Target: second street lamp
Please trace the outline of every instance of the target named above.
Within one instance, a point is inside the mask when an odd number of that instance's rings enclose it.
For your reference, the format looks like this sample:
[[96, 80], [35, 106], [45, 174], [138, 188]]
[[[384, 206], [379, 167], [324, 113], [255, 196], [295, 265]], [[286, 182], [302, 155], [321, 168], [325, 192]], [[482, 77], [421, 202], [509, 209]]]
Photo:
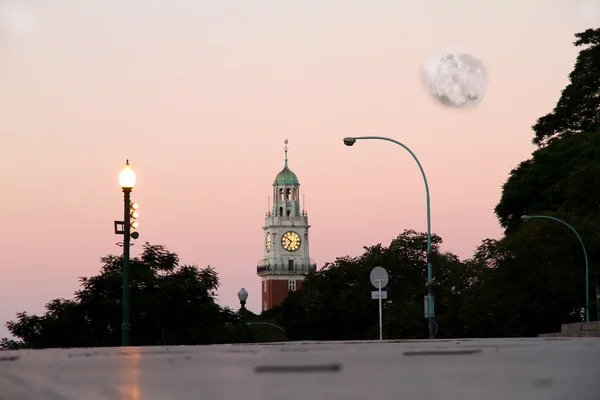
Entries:
[[241, 308], [243, 311], [245, 308], [246, 302], [248, 297], [248, 293], [245, 288], [242, 288], [238, 293], [238, 298], [240, 302]]
[[[126, 165], [119, 175], [119, 183], [124, 194], [124, 221], [115, 221], [115, 233], [124, 235], [123, 244], [123, 297], [122, 301], [123, 305], [122, 326], [122, 346], [130, 346], [130, 333], [131, 329], [130, 316], [130, 270], [129, 266], [130, 256], [130, 238], [138, 239], [139, 233], [135, 231], [131, 233], [131, 229], [137, 229], [137, 203], [132, 203], [130, 195], [133, 188], [136, 182], [136, 175], [130, 166], [127, 159]], [[119, 225], [122, 225], [122, 230], [117, 229]]]
[[564, 221], [558, 218], [550, 216], [542, 215], [522, 215], [520, 218], [523, 220], [530, 220], [536, 218], [553, 220], [561, 223], [568, 227], [577, 237], [582, 247], [584, 256], [585, 264], [585, 316], [586, 322], [589, 322], [589, 265], [588, 261], [587, 252], [584, 244], [582, 239], [579, 234], [571, 225]]
[[241, 308], [240, 309], [241, 334], [241, 338], [242, 342], [244, 342], [246, 335], [246, 302], [248, 297], [248, 293], [245, 288], [241, 288], [241, 289], [238, 293], [238, 300], [239, 298]]
[[377, 136], [363, 136], [359, 137], [347, 137], [343, 139], [344, 144], [348, 146], [354, 145], [357, 140], [366, 140], [371, 139], [388, 141], [396, 144], [408, 151], [418, 165], [424, 181], [426, 194], [427, 232], [427, 252], [426, 256], [427, 264], [427, 286], [428, 290], [427, 301], [427, 312], [429, 336], [430, 339], [435, 338], [437, 329], [435, 321], [435, 314], [433, 290], [434, 281], [433, 280], [432, 257], [431, 223], [430, 212], [430, 196], [428, 182], [423, 168], [420, 162], [416, 156], [407, 146], [400, 142], [390, 138]]

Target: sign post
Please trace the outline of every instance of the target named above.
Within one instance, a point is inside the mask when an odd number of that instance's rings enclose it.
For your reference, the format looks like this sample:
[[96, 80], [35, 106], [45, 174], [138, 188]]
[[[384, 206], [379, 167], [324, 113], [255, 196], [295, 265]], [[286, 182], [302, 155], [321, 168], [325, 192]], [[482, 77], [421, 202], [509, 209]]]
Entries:
[[379, 333], [380, 339], [378, 340], [383, 340], [382, 321], [382, 299], [385, 298], [387, 299], [387, 291], [381, 291], [387, 285], [389, 278], [387, 271], [383, 268], [378, 266], [372, 269], [370, 275], [370, 280], [373, 286], [379, 290], [372, 292], [372, 299], [378, 299], [379, 303]]

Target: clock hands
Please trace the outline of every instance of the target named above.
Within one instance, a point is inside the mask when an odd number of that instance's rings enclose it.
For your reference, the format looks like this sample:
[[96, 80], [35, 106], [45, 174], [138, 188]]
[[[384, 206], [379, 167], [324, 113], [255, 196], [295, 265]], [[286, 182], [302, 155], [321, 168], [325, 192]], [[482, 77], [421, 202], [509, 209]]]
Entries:
[[282, 237], [281, 243], [283, 248], [291, 252], [297, 250], [300, 246], [300, 239], [299, 235], [295, 232], [291, 231], [287, 231]]

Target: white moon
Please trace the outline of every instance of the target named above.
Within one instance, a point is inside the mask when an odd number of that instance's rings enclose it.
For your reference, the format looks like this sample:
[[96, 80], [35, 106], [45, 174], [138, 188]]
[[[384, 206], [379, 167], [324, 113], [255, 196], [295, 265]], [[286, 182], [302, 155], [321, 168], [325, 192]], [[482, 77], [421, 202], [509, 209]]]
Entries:
[[461, 108], [469, 108], [478, 105], [483, 98], [487, 84], [487, 75], [485, 67], [481, 61], [468, 53], [446, 50], [433, 55], [424, 62], [421, 68], [422, 77], [430, 93], [437, 101], [446, 106]]

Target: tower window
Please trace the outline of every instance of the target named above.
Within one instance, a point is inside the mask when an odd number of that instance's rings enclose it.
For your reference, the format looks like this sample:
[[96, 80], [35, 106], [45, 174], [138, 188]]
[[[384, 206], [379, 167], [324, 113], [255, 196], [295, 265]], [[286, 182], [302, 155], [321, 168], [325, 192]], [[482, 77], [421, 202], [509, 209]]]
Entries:
[[263, 281], [263, 289], [266, 294], [267, 292], [267, 281], [265, 281], [267, 280]]
[[284, 200], [284, 189], [279, 189], [279, 200], [282, 201]]
[[295, 270], [294, 269], [294, 260], [292, 259], [290, 260], [288, 260], [288, 269], [291, 271]]
[[288, 283], [288, 290], [291, 291], [296, 291], [296, 280], [289, 280]]
[[291, 189], [287, 188], [289, 189], [286, 189], [286, 200], [289, 201], [293, 198], [292, 197]]
[[298, 200], [298, 189], [294, 189], [294, 193], [293, 200], [296, 201]]
[[289, 217], [291, 216], [291, 210], [286, 210], [286, 214], [288, 218]]
[[267, 309], [267, 304], [266, 300], [263, 304], [263, 310], [266, 311]]
[[280, 207], [279, 210], [279, 216], [283, 216], [283, 207]]

